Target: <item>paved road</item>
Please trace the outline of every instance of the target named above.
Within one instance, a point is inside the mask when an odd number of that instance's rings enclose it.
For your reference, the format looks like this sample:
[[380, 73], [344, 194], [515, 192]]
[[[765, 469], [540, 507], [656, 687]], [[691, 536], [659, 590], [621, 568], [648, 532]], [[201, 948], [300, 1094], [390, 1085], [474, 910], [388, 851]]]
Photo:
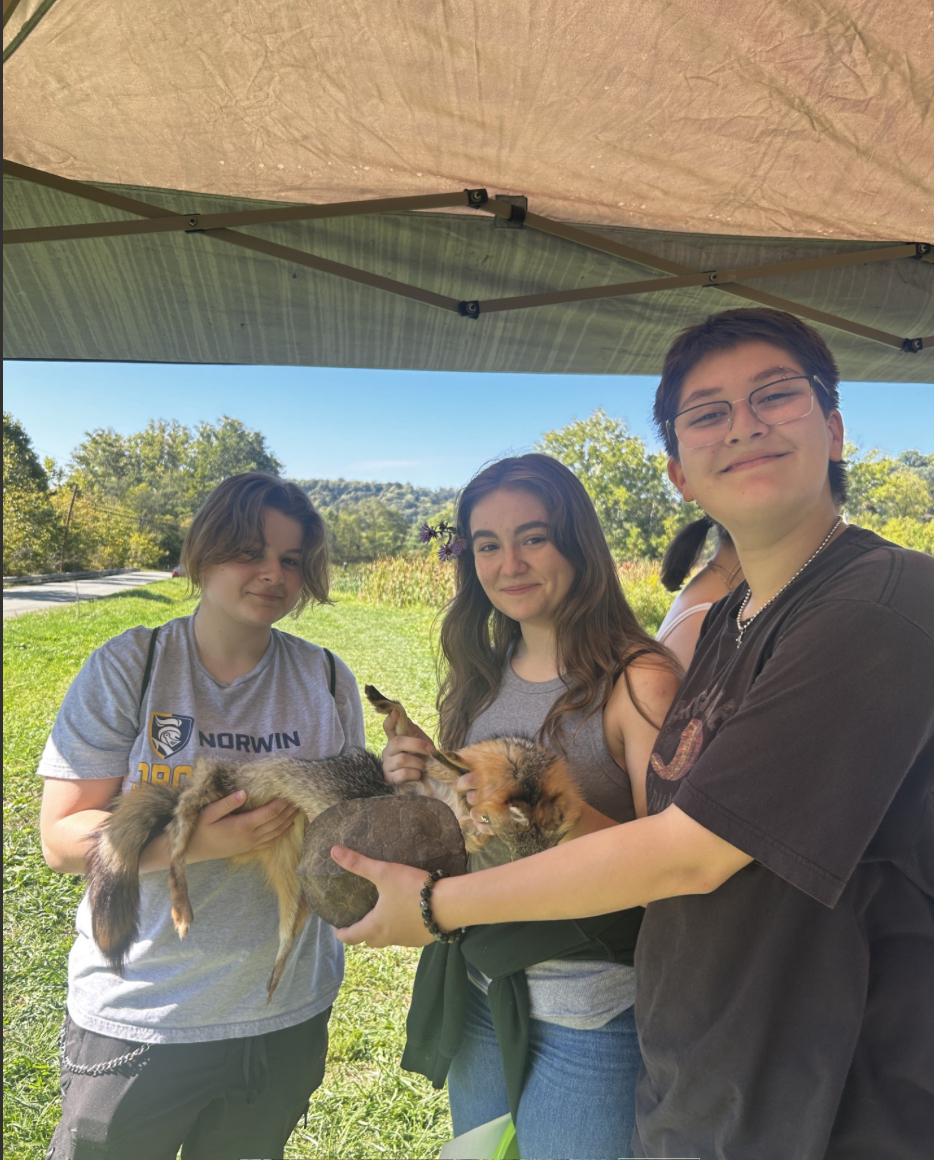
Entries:
[[3, 593], [3, 619], [18, 616], [28, 612], [46, 610], [64, 603], [101, 598], [170, 577], [170, 572], [136, 572], [91, 579], [64, 581], [4, 588]]

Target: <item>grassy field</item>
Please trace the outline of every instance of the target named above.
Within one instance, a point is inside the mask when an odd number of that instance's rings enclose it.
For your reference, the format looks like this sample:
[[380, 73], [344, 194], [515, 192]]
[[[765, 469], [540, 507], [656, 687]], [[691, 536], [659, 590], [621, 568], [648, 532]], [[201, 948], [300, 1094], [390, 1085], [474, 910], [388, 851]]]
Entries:
[[[93, 648], [124, 629], [137, 624], [154, 625], [191, 610], [193, 603], [183, 599], [184, 581], [172, 580], [105, 600], [25, 615], [4, 623], [4, 951], [4, 1152], [12, 1160], [40, 1160], [58, 1117], [57, 1035], [64, 1008], [67, 954], [73, 937], [73, 916], [84, 887], [80, 879], [51, 872], [41, 859], [37, 821], [41, 784], [34, 771], [59, 704], [74, 675]], [[331, 1022], [331, 1047], [324, 1084], [312, 1101], [307, 1128], [300, 1125], [290, 1141], [286, 1157], [432, 1157], [451, 1134], [446, 1099], [424, 1079], [399, 1070], [405, 1016], [417, 957], [416, 951], [349, 949], [346, 976]], [[407, 703], [415, 718], [431, 726], [435, 679], [428, 637], [433, 610], [383, 608], [378, 614], [353, 597], [341, 597], [335, 607], [319, 608], [283, 625], [286, 630], [328, 646], [346, 661], [362, 683], [371, 680]], [[368, 743], [381, 747], [382, 732], [376, 713], [368, 713]]]

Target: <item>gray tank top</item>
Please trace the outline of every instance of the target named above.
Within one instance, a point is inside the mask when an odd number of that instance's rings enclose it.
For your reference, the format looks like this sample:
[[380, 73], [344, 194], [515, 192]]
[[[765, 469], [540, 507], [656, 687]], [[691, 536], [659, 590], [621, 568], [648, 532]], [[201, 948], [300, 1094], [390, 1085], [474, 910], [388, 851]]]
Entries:
[[[615, 963], [554, 960], [527, 969], [532, 1018], [578, 1029], [597, 1029], [632, 1005], [634, 1000], [633, 968]], [[619, 823], [636, 818], [628, 775], [614, 761], [606, 744], [602, 711], [581, 723], [582, 712], [566, 719], [562, 736], [570, 770], [589, 804]], [[494, 702], [477, 717], [467, 731], [467, 745], [496, 736], [523, 735], [536, 738], [551, 706], [567, 687], [561, 677], [545, 682], [529, 682], [517, 676], [507, 661], [502, 682]], [[494, 838], [478, 853], [470, 857], [470, 872], [493, 867], [509, 860], [503, 843]], [[486, 990], [487, 979], [472, 972], [472, 980]]]

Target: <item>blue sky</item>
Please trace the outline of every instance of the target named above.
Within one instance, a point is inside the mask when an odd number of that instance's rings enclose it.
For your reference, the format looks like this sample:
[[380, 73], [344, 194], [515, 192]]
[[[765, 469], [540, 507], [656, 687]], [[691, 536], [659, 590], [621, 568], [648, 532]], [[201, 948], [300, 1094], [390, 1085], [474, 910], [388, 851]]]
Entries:
[[[4, 364], [4, 408], [23, 424], [38, 454], [65, 462], [88, 429], [109, 426], [124, 434], [142, 429], [149, 419], [175, 419], [189, 426], [228, 414], [263, 432], [288, 476], [402, 481], [425, 486], [460, 486], [485, 462], [506, 453], [529, 451], [542, 433], [588, 415], [599, 406], [615, 418], [625, 419], [631, 431], [658, 447], [649, 417], [656, 379], [632, 376], [523, 375], [380, 371], [350, 369], [51, 362], [8, 362]], [[849, 383], [841, 385], [842, 409], [849, 437], [866, 449], [876, 447], [892, 455], [909, 448], [934, 453], [934, 385]]]

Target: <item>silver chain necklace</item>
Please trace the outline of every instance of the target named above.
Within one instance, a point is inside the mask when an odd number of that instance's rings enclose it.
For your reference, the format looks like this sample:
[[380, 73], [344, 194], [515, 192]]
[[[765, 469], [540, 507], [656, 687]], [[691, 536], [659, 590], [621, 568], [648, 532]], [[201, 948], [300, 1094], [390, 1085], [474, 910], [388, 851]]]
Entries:
[[742, 601], [735, 618], [738, 634], [736, 638], [737, 650], [742, 643], [745, 632], [757, 617], [794, 581], [825, 548], [836, 531], [843, 521], [843, 517], [839, 515], [827, 535], [815, 551], [784, 585], [751, 616], [743, 622], [742, 616], [751, 598], [751, 587], [747, 591]]

